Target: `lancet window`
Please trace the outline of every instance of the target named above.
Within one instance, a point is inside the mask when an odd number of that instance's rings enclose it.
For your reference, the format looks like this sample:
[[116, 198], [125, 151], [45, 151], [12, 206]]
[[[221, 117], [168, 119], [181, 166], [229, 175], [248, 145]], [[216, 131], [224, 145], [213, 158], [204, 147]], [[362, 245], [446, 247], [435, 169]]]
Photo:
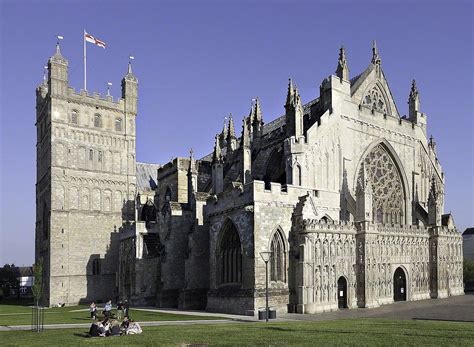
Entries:
[[279, 230], [275, 232], [271, 242], [271, 250], [272, 254], [270, 259], [271, 281], [279, 281], [286, 282], [286, 259], [285, 244], [284, 239], [282, 234]]
[[219, 249], [218, 253], [219, 257], [218, 261], [220, 269], [220, 278], [221, 284], [236, 283], [240, 283], [242, 278], [242, 255], [240, 238], [237, 230], [235, 226], [232, 222], [228, 221], [224, 227], [219, 245]]

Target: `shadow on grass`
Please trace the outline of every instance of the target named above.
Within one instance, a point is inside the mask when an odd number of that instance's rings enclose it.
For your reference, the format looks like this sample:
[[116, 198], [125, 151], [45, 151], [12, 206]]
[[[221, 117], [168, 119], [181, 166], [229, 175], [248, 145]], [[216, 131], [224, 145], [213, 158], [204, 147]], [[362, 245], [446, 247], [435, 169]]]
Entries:
[[458, 319], [460, 320], [452, 319], [451, 319], [433, 318], [413, 318], [413, 320], [418, 321], [439, 321], [444, 322], [442, 321], [449, 322], [462, 322], [469, 323], [474, 322], [473, 320], [465, 319], [467, 320]]
[[34, 304], [33, 300], [31, 299], [5, 299], [5, 298], [0, 300], [0, 305], [7, 305], [26, 306], [33, 306]]
[[86, 338], [90, 338], [90, 335], [88, 333], [82, 332], [84, 333], [74, 333], [73, 335], [77, 337]]

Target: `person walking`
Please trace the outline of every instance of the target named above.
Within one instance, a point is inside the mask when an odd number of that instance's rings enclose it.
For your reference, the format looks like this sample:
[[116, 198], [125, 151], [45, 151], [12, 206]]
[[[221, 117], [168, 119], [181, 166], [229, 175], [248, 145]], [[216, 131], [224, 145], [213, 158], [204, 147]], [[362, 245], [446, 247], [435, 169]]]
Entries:
[[112, 303], [110, 299], [108, 299], [110, 300], [106, 302], [104, 310], [104, 314], [105, 318], [109, 318], [111, 315], [112, 307]]
[[124, 313], [124, 315], [125, 317], [129, 317], [129, 304], [128, 300], [125, 300], [123, 307]]
[[96, 320], [97, 318], [97, 307], [95, 303], [96, 302], [92, 302], [90, 305], [90, 315], [91, 319]]
[[117, 320], [121, 321], [123, 316], [123, 305], [122, 301], [119, 301], [117, 304]]

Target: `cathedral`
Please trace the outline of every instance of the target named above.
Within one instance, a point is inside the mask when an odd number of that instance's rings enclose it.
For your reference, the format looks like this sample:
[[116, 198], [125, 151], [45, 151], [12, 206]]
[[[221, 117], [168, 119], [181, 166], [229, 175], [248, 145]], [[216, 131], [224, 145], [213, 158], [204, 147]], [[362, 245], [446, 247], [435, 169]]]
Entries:
[[68, 61], [62, 56], [59, 45], [48, 63], [48, 73], [36, 91], [37, 103], [36, 259], [43, 261], [44, 294], [42, 300], [47, 305], [126, 299], [134, 304], [252, 315], [265, 305], [266, 264], [260, 253], [271, 252], [268, 268], [270, 306], [281, 312], [309, 314], [346, 308], [370, 308], [395, 302], [463, 295], [462, 241], [451, 214], [444, 214], [444, 175], [437, 157], [435, 140], [427, 135], [427, 115], [421, 111], [419, 93], [413, 80], [408, 98], [408, 115], [400, 114], [383, 71], [381, 58], [374, 41], [371, 59], [363, 72], [351, 77], [344, 49], [340, 49], [335, 73], [321, 82], [319, 96], [304, 103], [294, 82], [290, 79], [282, 115], [266, 123], [260, 99], [252, 100], [249, 114], [240, 123], [231, 116], [214, 139], [214, 146], [204, 158], [179, 157], [161, 165], [136, 162], [136, 132], [138, 81], [130, 64], [122, 82], [122, 96], [117, 99], [84, 90], [76, 91], [68, 82]]

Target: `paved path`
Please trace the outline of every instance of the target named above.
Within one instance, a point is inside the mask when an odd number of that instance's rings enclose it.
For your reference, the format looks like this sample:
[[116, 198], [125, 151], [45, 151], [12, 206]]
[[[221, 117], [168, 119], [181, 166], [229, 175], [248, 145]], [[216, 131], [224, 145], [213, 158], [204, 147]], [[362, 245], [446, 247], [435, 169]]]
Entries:
[[382, 318], [412, 320], [434, 320], [455, 321], [474, 322], [474, 293], [464, 295], [451, 297], [444, 299], [430, 299], [418, 301], [403, 302], [399, 302], [371, 309], [349, 309], [317, 314], [279, 314], [279, 317], [286, 319], [313, 321], [329, 320], [351, 318]]
[[[357, 318], [378, 318], [401, 319], [412, 320], [412, 319], [474, 322], [474, 293], [466, 295], [446, 298], [447, 299], [431, 299], [419, 301], [406, 302], [402, 302], [371, 309], [351, 309], [315, 314], [278, 314], [278, 319], [271, 321], [318, 321]], [[212, 313], [203, 311], [185, 311], [174, 309], [160, 309], [149, 307], [133, 308], [134, 309], [144, 311], [212, 317], [216, 319], [202, 320], [168, 321], [156, 321], [140, 322], [140, 326], [190, 325], [188, 324], [215, 324], [255, 322], [258, 321], [257, 317], [216, 313]], [[44, 326], [45, 329], [84, 328], [89, 328], [91, 323], [80, 323], [78, 324], [49, 324]], [[0, 331], [23, 330], [31, 330], [31, 325], [21, 325], [17, 326], [0, 326]]]

